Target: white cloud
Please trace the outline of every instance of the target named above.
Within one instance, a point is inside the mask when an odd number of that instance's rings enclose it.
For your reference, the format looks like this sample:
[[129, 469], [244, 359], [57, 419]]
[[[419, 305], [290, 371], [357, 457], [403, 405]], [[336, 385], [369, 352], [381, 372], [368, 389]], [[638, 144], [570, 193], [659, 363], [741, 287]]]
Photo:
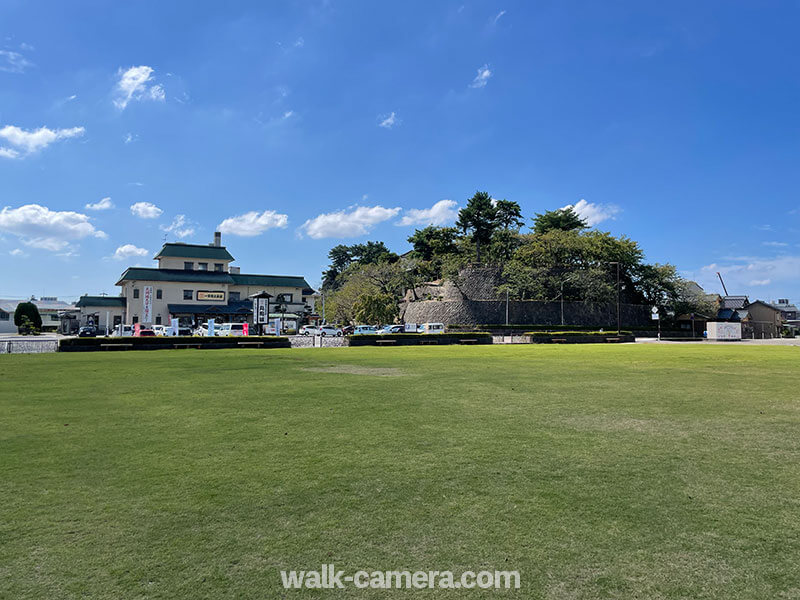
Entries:
[[110, 197], [106, 197], [95, 203], [87, 203], [84, 208], [88, 210], [99, 211], [108, 210], [114, 208], [114, 205]]
[[747, 256], [726, 258], [725, 262], [706, 265], [697, 271], [688, 273], [690, 278], [694, 279], [706, 289], [722, 292], [716, 273], [721, 273], [729, 292], [733, 294], [748, 294], [748, 287], [755, 287], [774, 286], [770, 289], [776, 296], [783, 297], [792, 296], [800, 279], [800, 256], [784, 255], [760, 257]]
[[474, 88], [482, 88], [486, 86], [490, 78], [493, 74], [489, 68], [487, 63], [477, 70], [477, 74], [471, 83], [469, 87]]
[[63, 250], [68, 246], [69, 242], [87, 237], [106, 238], [107, 234], [95, 228], [87, 215], [70, 211], [53, 211], [46, 207], [34, 203], [17, 208], [5, 207], [0, 212], [0, 230], [18, 236], [25, 245], [55, 251]]
[[185, 215], [179, 213], [173, 220], [169, 226], [161, 226], [160, 228], [162, 231], [174, 234], [176, 237], [181, 238], [189, 237], [195, 233], [195, 227], [193, 223], [187, 219]]
[[397, 225], [402, 226], [420, 225], [423, 226], [434, 225], [439, 226], [454, 222], [458, 216], [457, 202], [452, 200], [444, 199], [436, 203], [431, 207], [427, 209], [408, 209]]
[[294, 115], [294, 111], [290, 110], [289, 110], [285, 112], [284, 113], [282, 118], [285, 120], [290, 118]]
[[22, 257], [26, 256], [25, 252], [18, 248], [15, 248], [9, 252], [10, 255], [16, 257]]
[[775, 247], [786, 247], [790, 244], [784, 242], [774, 241], [767, 241], [762, 243], [764, 246]]
[[494, 18], [493, 20], [494, 24], [498, 24], [496, 23], [505, 15], [507, 11], [505, 10], [501, 10]]
[[226, 218], [218, 225], [217, 230], [222, 233], [245, 237], [251, 237], [259, 235], [272, 228], [285, 228], [288, 223], [288, 216], [271, 210], [266, 210], [260, 213], [256, 211], [252, 211], [238, 216]]
[[399, 119], [396, 117], [396, 113], [393, 111], [387, 116], [378, 117], [380, 118], [379, 126], [383, 128], [390, 129], [394, 126], [399, 123]]
[[52, 130], [46, 127], [42, 127], [32, 131], [27, 131], [15, 126], [7, 125], [0, 130], [0, 137], [13, 147], [0, 147], [0, 156], [7, 158], [19, 158], [36, 152], [45, 148], [56, 141], [81, 136], [86, 130], [82, 127]]
[[621, 210], [618, 206], [609, 204], [607, 205], [590, 203], [582, 199], [575, 204], [562, 207], [562, 209], [571, 208], [583, 219], [585, 220], [590, 227], [610, 219], [614, 219], [616, 214], [618, 214]]
[[140, 218], [147, 219], [154, 219], [159, 217], [164, 211], [150, 202], [136, 202], [129, 207], [132, 214]]
[[294, 46], [298, 48], [302, 48], [304, 46], [305, 42], [303, 37], [298, 37], [296, 41], [294, 42]]
[[149, 252], [147, 249], [138, 247], [132, 244], [125, 244], [118, 247], [115, 251], [112, 258], [119, 260], [124, 260], [132, 258], [143, 257], [148, 256]]
[[123, 137], [123, 141], [126, 145], [131, 143], [137, 141], [139, 137], [138, 134], [134, 134], [129, 132]]
[[154, 68], [142, 65], [124, 70], [120, 68], [118, 72], [119, 79], [115, 88], [115, 97], [112, 102], [119, 110], [124, 110], [131, 101], [147, 100], [164, 101], [166, 96], [162, 84], [152, 84], [154, 80], [153, 76]]
[[12, 73], [22, 73], [29, 67], [33, 66], [33, 63], [28, 60], [21, 54], [17, 52], [6, 50], [0, 50], [0, 71]]
[[346, 211], [341, 211], [330, 213], [323, 213], [312, 219], [308, 220], [301, 226], [301, 230], [314, 239], [329, 238], [333, 237], [338, 238], [356, 237], [367, 234], [375, 225], [393, 218], [402, 210], [398, 207], [394, 208], [385, 208], [379, 205], [371, 207], [359, 206], [352, 207]]

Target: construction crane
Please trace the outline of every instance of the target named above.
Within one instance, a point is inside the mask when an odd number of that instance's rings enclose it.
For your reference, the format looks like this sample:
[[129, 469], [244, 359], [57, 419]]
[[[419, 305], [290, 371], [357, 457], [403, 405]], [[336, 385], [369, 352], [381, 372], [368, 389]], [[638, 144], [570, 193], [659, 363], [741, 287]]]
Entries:
[[723, 279], [720, 273], [721, 272], [717, 272], [718, 277], [722, 285], [722, 287], [726, 296], [728, 296], [729, 295], [727, 290]]

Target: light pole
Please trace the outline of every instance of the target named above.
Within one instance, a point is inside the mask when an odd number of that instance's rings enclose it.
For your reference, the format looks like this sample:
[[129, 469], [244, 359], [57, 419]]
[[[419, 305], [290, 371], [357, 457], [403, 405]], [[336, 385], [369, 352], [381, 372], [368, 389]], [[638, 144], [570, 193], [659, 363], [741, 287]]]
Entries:
[[565, 326], [564, 311], [564, 300], [563, 287], [565, 283], [577, 276], [574, 274], [567, 277], [561, 281], [560, 286], [560, 298], [561, 320], [561, 326]]
[[617, 335], [620, 336], [621, 327], [620, 304], [620, 261], [612, 261], [607, 264], [616, 265], [616, 286], [617, 298], [616, 302], [617, 324]]

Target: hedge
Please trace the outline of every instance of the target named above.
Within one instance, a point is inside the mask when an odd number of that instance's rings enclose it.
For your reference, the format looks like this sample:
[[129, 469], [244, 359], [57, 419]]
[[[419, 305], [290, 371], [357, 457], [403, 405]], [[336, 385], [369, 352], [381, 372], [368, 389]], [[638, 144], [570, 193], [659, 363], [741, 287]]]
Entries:
[[616, 337], [624, 335], [632, 335], [632, 331], [621, 330], [618, 335], [617, 330], [603, 331], [596, 330], [592, 331], [532, 331], [526, 332], [522, 335], [537, 337], [559, 337], [582, 336], [593, 336]]
[[[59, 350], [64, 352], [81, 351], [118, 350], [113, 346], [120, 346], [119, 350], [148, 350], [173, 349], [176, 344], [187, 344], [205, 349], [242, 348], [256, 347], [261, 348], [290, 348], [290, 343], [287, 337], [265, 336], [233, 336], [229, 337], [203, 336], [156, 336], [154, 337], [125, 337], [67, 338], [60, 341]], [[238, 342], [263, 342], [262, 346], [240, 346]]]
[[429, 334], [417, 333], [379, 334], [380, 335], [359, 334], [349, 336], [350, 346], [384, 345], [377, 341], [391, 341], [395, 343], [385, 345], [422, 345], [427, 343], [445, 345], [465, 343], [492, 344], [492, 334], [483, 332], [464, 332], [460, 333]]

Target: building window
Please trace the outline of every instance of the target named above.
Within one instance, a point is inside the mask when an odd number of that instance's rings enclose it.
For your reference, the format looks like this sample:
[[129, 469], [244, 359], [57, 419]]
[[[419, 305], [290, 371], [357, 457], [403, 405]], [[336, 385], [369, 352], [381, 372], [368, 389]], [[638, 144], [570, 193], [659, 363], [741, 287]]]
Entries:
[[217, 272], [222, 272], [223, 270], [224, 264], [222, 263], [215, 263], [214, 266], [214, 271]]
[[161, 300], [162, 298], [162, 291], [161, 289], [157, 289], [156, 292], [156, 299]]
[[9, 313], [2, 311], [0, 311], [0, 321], [8, 321], [9, 319]]
[[208, 269], [208, 263], [203, 262], [199, 262], [201, 263], [198, 263], [198, 269], [202, 271], [207, 271]]
[[133, 316], [132, 319], [132, 323], [135, 324], [139, 322], [139, 320], [138, 316]]
[[134, 299], [138, 299], [139, 297], [139, 290], [138, 288], [134, 288], [133, 291], [133, 297]]
[[194, 263], [192, 262], [187, 262], [189, 261], [185, 262], [184, 263], [184, 270], [194, 270]]
[[191, 290], [183, 290], [183, 299], [186, 300], [192, 300], [193, 298], [193, 291]]
[[157, 315], [155, 320], [155, 324], [159, 324], [158, 325], [162, 324], [162, 319], [161, 315]]
[[279, 302], [288, 303], [293, 303], [293, 294], [289, 293], [285, 293], [283, 294], [279, 294], [278, 296], [278, 300]]
[[121, 324], [122, 323], [122, 319], [121, 315], [114, 315], [113, 318], [113, 324], [115, 328]]
[[50, 316], [50, 320], [58, 322], [60, 320], [57, 314], [51, 314]]
[[229, 301], [239, 301], [240, 299], [240, 292], [229, 292]]

